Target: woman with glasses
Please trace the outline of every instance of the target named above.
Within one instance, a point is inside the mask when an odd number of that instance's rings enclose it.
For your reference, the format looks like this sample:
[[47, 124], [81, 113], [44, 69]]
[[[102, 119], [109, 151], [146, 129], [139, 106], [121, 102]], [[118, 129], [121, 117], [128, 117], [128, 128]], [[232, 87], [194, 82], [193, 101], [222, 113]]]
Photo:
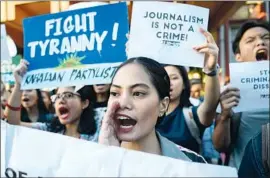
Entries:
[[92, 86], [85, 86], [77, 91], [75, 91], [75, 87], [68, 87], [58, 88], [56, 94], [52, 96], [52, 102], [54, 103], [56, 115], [57, 117], [53, 118], [49, 123], [42, 123], [38, 122], [34, 123], [25, 123], [20, 120], [20, 112], [15, 108], [19, 108], [21, 103], [20, 102], [21, 94], [20, 87], [23, 75], [26, 73], [28, 64], [30, 64], [25, 60], [21, 60], [21, 62], [17, 69], [15, 69], [14, 74], [16, 86], [11, 95], [9, 103], [10, 107], [6, 109], [8, 123], [16, 125], [20, 125], [28, 127], [61, 134], [81, 139], [92, 141], [97, 141], [98, 135], [96, 132], [96, 125], [94, 117], [94, 113], [91, 102], [93, 99], [93, 90]]

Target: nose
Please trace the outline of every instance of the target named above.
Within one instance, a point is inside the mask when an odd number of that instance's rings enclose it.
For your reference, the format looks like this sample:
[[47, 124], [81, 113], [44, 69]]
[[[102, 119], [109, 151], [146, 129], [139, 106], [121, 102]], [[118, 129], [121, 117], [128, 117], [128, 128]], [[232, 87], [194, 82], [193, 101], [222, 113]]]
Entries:
[[130, 110], [132, 107], [131, 95], [130, 97], [128, 94], [124, 94], [122, 95], [121, 95], [119, 99], [120, 109], [126, 109]]
[[63, 104], [67, 101], [65, 100], [64, 96], [61, 96], [58, 100], [59, 105], [60, 103]]
[[22, 93], [22, 97], [23, 95], [24, 97], [28, 95], [27, 94], [25, 91]]
[[265, 46], [265, 42], [260, 36], [257, 40], [257, 46]]

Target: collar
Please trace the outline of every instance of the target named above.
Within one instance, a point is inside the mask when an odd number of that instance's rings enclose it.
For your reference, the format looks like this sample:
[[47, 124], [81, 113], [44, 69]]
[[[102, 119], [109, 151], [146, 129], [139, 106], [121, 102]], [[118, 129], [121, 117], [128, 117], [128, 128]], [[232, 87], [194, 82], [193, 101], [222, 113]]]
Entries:
[[156, 131], [157, 137], [159, 140], [161, 148], [162, 154], [164, 156], [173, 158], [182, 160], [187, 161], [191, 161], [180, 149], [177, 145], [170, 141], [166, 138], [162, 136], [157, 132]]

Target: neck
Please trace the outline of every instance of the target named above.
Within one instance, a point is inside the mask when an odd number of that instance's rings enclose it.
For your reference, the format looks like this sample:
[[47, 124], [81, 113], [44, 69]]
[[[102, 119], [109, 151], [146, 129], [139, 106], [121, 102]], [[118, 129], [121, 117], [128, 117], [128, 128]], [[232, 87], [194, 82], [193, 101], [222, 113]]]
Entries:
[[64, 135], [73, 137], [78, 138], [80, 137], [80, 135], [77, 130], [79, 123], [79, 119], [77, 120], [72, 123], [65, 125], [66, 129]]
[[37, 106], [38, 105], [34, 105], [34, 106], [29, 108], [25, 108], [27, 112], [29, 119], [33, 122], [37, 122], [37, 121], [39, 117], [39, 112]]
[[98, 103], [103, 102], [105, 102], [107, 99], [108, 98], [107, 93], [101, 93], [96, 95], [97, 99], [97, 101]]
[[140, 151], [153, 154], [162, 155], [162, 153], [158, 139], [156, 135], [155, 130], [153, 130], [150, 134], [145, 137], [144, 138], [137, 141], [131, 142], [123, 142], [121, 143], [121, 147], [132, 150]]
[[170, 102], [167, 112], [166, 113], [166, 115], [167, 115], [174, 111], [176, 107], [180, 104], [180, 99], [177, 99]]

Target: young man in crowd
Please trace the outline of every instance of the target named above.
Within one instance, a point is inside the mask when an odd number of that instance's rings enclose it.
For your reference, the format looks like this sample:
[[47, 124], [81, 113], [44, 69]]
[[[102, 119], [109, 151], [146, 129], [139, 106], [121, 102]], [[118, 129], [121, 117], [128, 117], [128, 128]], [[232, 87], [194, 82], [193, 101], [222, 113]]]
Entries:
[[[239, 168], [245, 148], [248, 142], [256, 133], [260, 131], [261, 126], [269, 122], [269, 109], [263, 110], [255, 110], [247, 112], [237, 113], [232, 113], [232, 108], [238, 105], [240, 99], [240, 95], [241, 91], [237, 88], [233, 87], [227, 87], [227, 89], [221, 93], [220, 98], [220, 102], [222, 110], [216, 121], [216, 125], [213, 136], [213, 143], [215, 147], [218, 151], [227, 153], [227, 158], [230, 158], [227, 161], [229, 165], [234, 167]], [[262, 22], [248, 21], [240, 27], [240, 28], [233, 43], [233, 49], [235, 57], [238, 62], [248, 62], [265, 60], [269, 60], [269, 41], [270, 37], [269, 33], [270, 29], [270, 25], [269, 22]]]

